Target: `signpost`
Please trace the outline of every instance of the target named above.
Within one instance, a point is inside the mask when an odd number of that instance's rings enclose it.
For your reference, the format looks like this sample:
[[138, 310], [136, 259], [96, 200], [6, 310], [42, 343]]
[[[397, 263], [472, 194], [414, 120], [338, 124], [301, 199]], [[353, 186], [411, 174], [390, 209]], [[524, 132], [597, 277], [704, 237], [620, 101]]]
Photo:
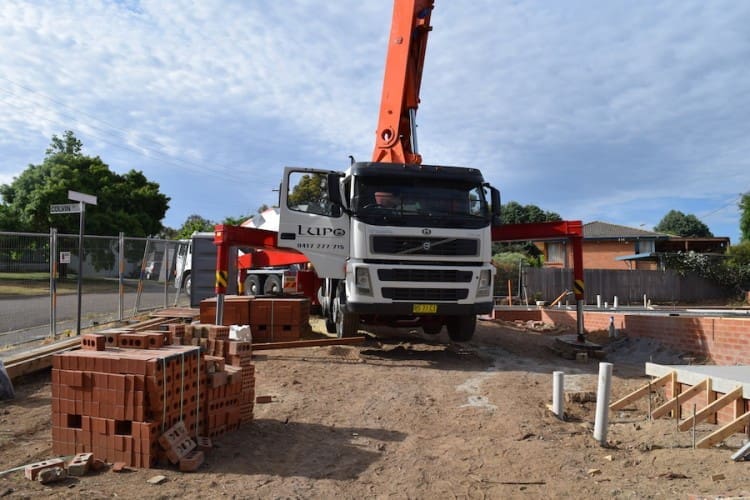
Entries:
[[50, 209], [50, 213], [53, 214], [77, 213], [81, 212], [81, 207], [79, 203], [72, 204], [59, 204], [51, 205]]
[[82, 284], [84, 261], [83, 245], [85, 218], [85, 208], [86, 204], [97, 205], [97, 197], [92, 195], [69, 190], [68, 193], [68, 200], [75, 201], [79, 203], [67, 204], [61, 204], [51, 205], [50, 210], [50, 214], [62, 214], [79, 213], [79, 231], [78, 254], [77, 298], [77, 321], [76, 334], [80, 336], [81, 330], [81, 310]]

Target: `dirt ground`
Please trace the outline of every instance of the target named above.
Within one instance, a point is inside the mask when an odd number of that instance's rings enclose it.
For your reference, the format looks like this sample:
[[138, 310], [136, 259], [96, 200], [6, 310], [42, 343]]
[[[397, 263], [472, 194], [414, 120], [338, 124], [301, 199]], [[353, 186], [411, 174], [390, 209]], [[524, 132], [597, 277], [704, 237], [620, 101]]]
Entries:
[[[482, 321], [473, 341], [465, 345], [449, 344], [444, 332], [437, 338], [445, 343], [381, 330], [378, 338], [357, 346], [333, 346], [257, 352], [257, 394], [274, 396], [273, 403], [256, 405], [255, 421], [217, 439], [203, 466], [197, 473], [181, 473], [171, 466], [118, 473], [106, 471], [48, 486], [24, 479], [23, 470], [0, 475], [0, 497], [13, 498], [219, 498], [685, 498], [692, 493], [701, 496], [750, 496], [750, 462], [733, 462], [729, 456], [742, 444], [741, 436], [733, 436], [725, 447], [694, 451], [691, 432], [677, 432], [674, 420], [648, 421], [646, 399], [626, 411], [611, 413], [607, 448], [592, 439], [595, 402], [567, 404], [568, 421], [557, 420], [546, 408], [551, 401], [552, 371], [564, 370], [566, 391], [596, 391], [598, 362], [582, 363], [563, 359], [550, 349], [556, 332], [535, 331], [513, 325]], [[16, 400], [0, 403], [0, 471], [51, 458], [49, 372], [16, 383]], [[638, 347], [633, 341], [621, 340], [609, 356], [614, 363], [613, 400], [644, 384], [644, 361], [666, 353], [657, 346]], [[154, 486], [146, 481], [159, 473], [168, 479]], [[714, 428], [700, 427], [699, 437]]]

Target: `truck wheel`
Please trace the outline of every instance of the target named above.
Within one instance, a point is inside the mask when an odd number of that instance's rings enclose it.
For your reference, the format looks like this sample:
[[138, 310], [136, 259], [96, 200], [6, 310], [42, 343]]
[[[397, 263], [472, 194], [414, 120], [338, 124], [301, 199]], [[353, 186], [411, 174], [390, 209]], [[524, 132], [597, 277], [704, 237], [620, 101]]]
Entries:
[[466, 315], [462, 316], [450, 317], [446, 324], [450, 339], [455, 342], [468, 342], [473, 336], [476, 325], [476, 315]]
[[189, 273], [184, 276], [183, 281], [183, 287], [185, 294], [189, 297], [191, 294], [192, 282], [191, 273], [190, 275]]
[[425, 324], [422, 324], [422, 328], [425, 334], [431, 335], [435, 335], [439, 334], [442, 330], [442, 324], [438, 323], [429, 323]]
[[325, 321], [325, 325], [327, 333], [337, 333], [336, 325], [335, 320], [330, 317], [326, 314]]
[[251, 295], [255, 296], [261, 294], [261, 286], [259, 277], [256, 275], [248, 275], [245, 280], [244, 284], [245, 290], [245, 295]]
[[268, 294], [277, 295], [282, 293], [282, 286], [281, 279], [276, 275], [267, 275], [263, 288], [263, 293]]
[[339, 338], [357, 336], [359, 325], [359, 315], [355, 313], [351, 313], [343, 312], [341, 308], [341, 302], [339, 297], [334, 298], [334, 317], [336, 333]]

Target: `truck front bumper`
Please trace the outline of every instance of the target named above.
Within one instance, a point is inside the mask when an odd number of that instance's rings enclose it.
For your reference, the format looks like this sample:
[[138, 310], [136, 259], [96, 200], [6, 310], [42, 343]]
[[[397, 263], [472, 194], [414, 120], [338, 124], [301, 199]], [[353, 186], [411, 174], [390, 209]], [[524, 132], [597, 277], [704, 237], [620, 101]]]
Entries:
[[[450, 316], [471, 315], [488, 314], [493, 311], [494, 305], [492, 301], [469, 304], [445, 303], [432, 303], [428, 304], [411, 302], [373, 303], [366, 303], [348, 302], [343, 306], [346, 312], [365, 314], [404, 316]], [[426, 305], [428, 306], [433, 305], [437, 306], [435, 312], [423, 312]]]

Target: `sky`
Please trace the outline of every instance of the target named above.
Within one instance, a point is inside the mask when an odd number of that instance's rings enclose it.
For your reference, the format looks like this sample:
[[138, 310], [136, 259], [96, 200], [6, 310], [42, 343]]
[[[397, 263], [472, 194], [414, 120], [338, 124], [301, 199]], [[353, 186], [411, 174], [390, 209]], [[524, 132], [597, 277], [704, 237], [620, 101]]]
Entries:
[[[141, 171], [172, 200], [163, 224], [178, 229], [192, 213], [214, 221], [256, 213], [261, 205], [275, 205], [284, 165], [346, 170], [350, 155], [365, 162], [372, 158], [392, 6], [391, 1], [333, 0], [142, 0], [0, 1], [0, 183], [9, 183], [31, 164], [41, 163], [52, 136], [71, 129], [84, 144], [84, 154], [100, 157], [114, 172]], [[419, 147], [425, 164], [477, 167], [502, 193], [503, 200], [536, 205], [570, 220], [601, 221], [650, 230], [672, 209], [695, 215], [717, 235], [739, 242], [739, 199], [750, 187], [750, 2], [731, 0], [600, 1], [437, 0], [432, 18], [417, 118]]]

